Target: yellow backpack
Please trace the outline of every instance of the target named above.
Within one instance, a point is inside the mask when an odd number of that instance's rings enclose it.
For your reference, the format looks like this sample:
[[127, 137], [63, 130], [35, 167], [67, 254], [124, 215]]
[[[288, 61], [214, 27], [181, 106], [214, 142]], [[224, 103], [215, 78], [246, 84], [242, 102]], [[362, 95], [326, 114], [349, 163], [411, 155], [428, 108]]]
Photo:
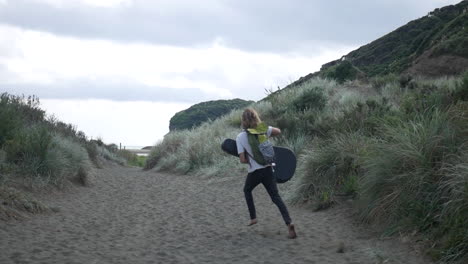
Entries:
[[246, 129], [247, 134], [249, 143], [252, 149], [253, 154], [253, 158], [258, 164], [262, 165], [266, 165], [271, 164], [275, 162], [275, 155], [272, 143], [268, 139], [267, 130], [268, 132], [268, 127], [265, 123], [260, 123], [254, 128]]

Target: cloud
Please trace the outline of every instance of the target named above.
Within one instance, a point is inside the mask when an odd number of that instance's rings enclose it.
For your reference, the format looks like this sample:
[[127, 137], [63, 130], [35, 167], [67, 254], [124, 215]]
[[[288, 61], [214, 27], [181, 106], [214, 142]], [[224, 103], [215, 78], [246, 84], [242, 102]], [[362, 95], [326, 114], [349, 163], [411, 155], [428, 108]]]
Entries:
[[22, 95], [20, 94], [29, 95], [34, 94], [40, 98], [55, 99], [103, 99], [115, 101], [141, 101], [164, 102], [170, 102], [195, 103], [202, 101], [213, 100], [219, 98], [215, 95], [206, 93], [198, 89], [189, 88], [181, 89], [177, 89], [140, 85], [134, 83], [114, 82], [107, 80], [95, 80], [84, 79], [45, 85], [43, 84], [0, 84], [0, 90], [11, 94]]
[[73, 36], [80, 38], [105, 39], [123, 42], [135, 42], [186, 47], [195, 47], [209, 45], [216, 39], [221, 39], [226, 47], [251, 51], [292, 52], [316, 52], [315, 47], [337, 44], [351, 46], [362, 45], [379, 37], [414, 19], [425, 15], [434, 8], [459, 2], [459, 0], [390, 0], [374, 1], [369, 0], [341, 1], [337, 0], [321, 1], [298, 0], [294, 1], [240, 0], [235, 1], [219, 0], [194, 1], [188, 0], [133, 1], [103, 0], [76, 0], [72, 1], [56, 0], [39, 1], [35, 0], [9, 0], [0, 10], [0, 22], [24, 28], [50, 32], [60, 35]]
[[162, 0], [154, 1], [132, 0], [0, 0], [0, 93], [5, 91], [13, 94], [38, 95], [48, 113], [54, 113], [62, 120], [75, 124], [91, 136], [103, 136], [106, 141], [121, 142], [125, 145], [149, 145], [167, 133], [169, 118], [176, 112], [201, 101], [225, 98], [239, 98], [257, 100], [264, 97], [264, 89], [282, 87], [302, 76], [318, 70], [322, 64], [341, 57], [350, 51], [442, 6], [459, 2], [459, 0], [366, 0], [344, 1], [335, 0], [321, 1], [299, 0], [292, 1], [242, 0]]
[[266, 52], [248, 52], [225, 47], [218, 42], [213, 42], [210, 46], [193, 48], [131, 43], [116, 43], [105, 40], [93, 40], [59, 36], [43, 32], [0, 25], [0, 89], [27, 94], [36, 94], [44, 98], [105, 98], [115, 100], [142, 100], [196, 102], [204, 100], [236, 97], [257, 100], [265, 96], [263, 89], [285, 85], [304, 75], [319, 69], [321, 65], [350, 51], [354, 47], [342, 47], [335, 49], [322, 48], [320, 52], [311, 56], [304, 56], [291, 54], [285, 55]]

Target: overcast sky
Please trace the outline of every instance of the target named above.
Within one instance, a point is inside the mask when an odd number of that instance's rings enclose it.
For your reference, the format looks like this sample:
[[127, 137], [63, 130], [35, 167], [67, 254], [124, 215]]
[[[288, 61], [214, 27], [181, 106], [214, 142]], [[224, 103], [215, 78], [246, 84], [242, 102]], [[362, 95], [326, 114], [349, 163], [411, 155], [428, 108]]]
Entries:
[[265, 96], [265, 89], [282, 87], [304, 75], [319, 70], [320, 66], [380, 37], [412, 20], [419, 18], [436, 8], [460, 2], [460, 0], [327, 0], [291, 0], [287, 1], [263, 0], [146, 0], [0, 0], [0, 91], [16, 94], [34, 94], [40, 97], [46, 110], [63, 120], [77, 125], [79, 129], [94, 137], [101, 136], [105, 141], [133, 145], [151, 145], [168, 133], [169, 118], [176, 112], [203, 101], [236, 98], [258, 100]]

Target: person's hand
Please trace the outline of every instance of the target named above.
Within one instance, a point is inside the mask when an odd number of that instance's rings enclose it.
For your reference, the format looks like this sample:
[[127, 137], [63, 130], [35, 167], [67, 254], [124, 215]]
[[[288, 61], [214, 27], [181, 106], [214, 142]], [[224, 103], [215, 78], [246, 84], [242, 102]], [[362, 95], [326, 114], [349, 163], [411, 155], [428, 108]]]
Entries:
[[281, 134], [281, 130], [279, 128], [273, 127], [272, 126], [271, 136], [277, 136]]

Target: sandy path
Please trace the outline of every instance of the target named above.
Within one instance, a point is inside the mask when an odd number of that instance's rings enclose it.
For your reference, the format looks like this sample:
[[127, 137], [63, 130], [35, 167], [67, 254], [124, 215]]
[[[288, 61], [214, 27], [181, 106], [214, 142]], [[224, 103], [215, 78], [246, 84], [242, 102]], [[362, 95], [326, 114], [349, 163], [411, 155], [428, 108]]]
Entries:
[[[429, 263], [406, 246], [395, 240], [380, 240], [361, 227], [356, 227], [345, 217], [348, 213], [344, 206], [321, 212], [314, 213], [304, 208], [290, 208], [291, 215], [297, 227], [298, 239], [290, 240], [286, 238], [287, 232], [276, 207], [272, 204], [262, 186], [253, 191], [258, 211], [259, 225], [247, 227], [248, 214], [242, 192], [243, 176], [204, 180], [183, 176], [166, 175], [126, 168], [112, 167], [99, 170], [93, 188], [77, 188], [65, 195], [52, 194], [49, 204], [60, 209], [58, 213], [35, 216], [30, 219], [21, 221], [0, 222], [0, 263], [356, 263]], [[340, 244], [344, 244], [344, 253], [337, 253]]]

